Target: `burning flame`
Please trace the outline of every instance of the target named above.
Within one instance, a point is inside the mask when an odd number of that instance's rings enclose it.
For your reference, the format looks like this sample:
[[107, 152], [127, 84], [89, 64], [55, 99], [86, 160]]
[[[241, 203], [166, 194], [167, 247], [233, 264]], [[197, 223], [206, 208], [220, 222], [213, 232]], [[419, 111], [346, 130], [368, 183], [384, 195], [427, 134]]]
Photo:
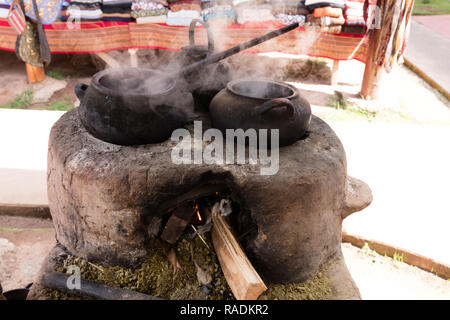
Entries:
[[195, 202], [193, 207], [194, 211], [197, 215], [199, 221], [202, 221], [202, 218], [200, 213], [199, 210], [197, 202]]

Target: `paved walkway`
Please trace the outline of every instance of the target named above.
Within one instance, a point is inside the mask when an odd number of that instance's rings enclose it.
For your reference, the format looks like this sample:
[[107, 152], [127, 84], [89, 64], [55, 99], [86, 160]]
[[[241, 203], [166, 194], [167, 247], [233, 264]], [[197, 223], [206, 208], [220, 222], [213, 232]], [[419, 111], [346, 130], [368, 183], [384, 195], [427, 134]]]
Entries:
[[49, 133], [53, 123], [64, 113], [57, 111], [44, 111], [0, 109], [0, 205], [8, 204], [37, 205], [47, 204], [46, 179], [47, 146]]
[[450, 126], [438, 125], [333, 122], [329, 123], [343, 143], [347, 157], [348, 174], [365, 181], [372, 189], [374, 200], [368, 208], [347, 218], [343, 223], [344, 230], [350, 233], [400, 247], [450, 265], [450, 251], [448, 247], [450, 243], [450, 171], [448, 166], [450, 162]]
[[450, 92], [450, 16], [445, 15], [442, 16], [414, 17], [411, 26], [411, 31], [405, 54], [405, 58], [448, 92]]
[[449, 39], [450, 39], [450, 15], [441, 15], [437, 16], [427, 15], [425, 16], [413, 16], [413, 21], [415, 21], [434, 31], [443, 36]]
[[[450, 126], [441, 125], [390, 124], [374, 123], [329, 122], [343, 143], [346, 151], [349, 174], [368, 183], [373, 192], [374, 200], [371, 206], [359, 213], [355, 213], [344, 221], [344, 227], [347, 232], [407, 249], [450, 265], [450, 252], [447, 247], [450, 242], [450, 171], [448, 167], [450, 160]], [[5, 110], [0, 109], [0, 204], [47, 204], [46, 187], [46, 166], [48, 135], [51, 127], [63, 112], [45, 111]]]

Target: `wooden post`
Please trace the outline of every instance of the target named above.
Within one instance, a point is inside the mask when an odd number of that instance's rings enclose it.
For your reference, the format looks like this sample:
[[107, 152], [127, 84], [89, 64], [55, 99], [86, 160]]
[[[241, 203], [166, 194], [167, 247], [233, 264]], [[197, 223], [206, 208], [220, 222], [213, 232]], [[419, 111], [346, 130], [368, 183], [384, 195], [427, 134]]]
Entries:
[[29, 83], [34, 83], [42, 81], [45, 79], [45, 72], [44, 68], [37, 67], [27, 63], [25, 63], [26, 67], [27, 74]]
[[138, 62], [137, 53], [138, 49], [128, 49], [128, 51], [130, 55], [130, 65], [133, 67], [138, 67]]
[[336, 86], [338, 82], [339, 63], [339, 60], [333, 60], [332, 72], [331, 77], [331, 84], [332, 86]]
[[[386, 63], [388, 63], [388, 69], [397, 62], [399, 51], [395, 50], [397, 45], [397, 50], [404, 40], [405, 29], [408, 24], [403, 22], [408, 22], [410, 18], [412, 10], [413, 0], [401, 1], [403, 0], [378, 0], [377, 6], [380, 10], [376, 11], [375, 19], [379, 19], [377, 26], [369, 31], [369, 52], [366, 63], [361, 90], [361, 95], [367, 99], [376, 99], [379, 93], [379, 89], [384, 72]], [[372, 25], [370, 20], [369, 25]]]
[[380, 66], [376, 63], [377, 59], [378, 47], [379, 49], [382, 34], [381, 29], [372, 29], [369, 38], [369, 54], [367, 58], [364, 73], [361, 89], [361, 94], [366, 100], [376, 99], [378, 92], [378, 87], [381, 80], [382, 66]]

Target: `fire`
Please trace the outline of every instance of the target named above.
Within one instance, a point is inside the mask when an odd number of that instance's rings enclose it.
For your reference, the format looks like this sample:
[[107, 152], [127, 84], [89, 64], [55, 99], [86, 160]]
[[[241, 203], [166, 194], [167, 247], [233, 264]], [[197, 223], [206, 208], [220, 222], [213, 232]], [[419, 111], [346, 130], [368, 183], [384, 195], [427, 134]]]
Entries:
[[199, 221], [202, 221], [202, 218], [200, 213], [199, 210], [197, 202], [195, 202], [193, 207], [194, 211], [197, 215]]

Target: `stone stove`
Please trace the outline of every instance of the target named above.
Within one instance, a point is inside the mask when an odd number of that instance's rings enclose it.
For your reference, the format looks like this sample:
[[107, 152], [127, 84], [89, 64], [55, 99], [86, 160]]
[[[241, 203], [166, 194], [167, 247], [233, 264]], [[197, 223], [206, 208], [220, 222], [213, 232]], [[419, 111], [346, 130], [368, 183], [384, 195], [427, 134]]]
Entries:
[[[339, 139], [325, 122], [313, 116], [307, 137], [289, 146], [279, 149], [279, 172], [272, 176], [260, 175], [259, 165], [213, 164], [174, 164], [171, 160], [171, 152], [176, 143], [170, 140], [157, 144], [133, 146], [120, 146], [104, 142], [91, 136], [82, 125], [76, 109], [65, 113], [52, 129], [49, 142], [48, 165], [48, 189], [49, 205], [55, 227], [57, 240], [69, 253], [92, 261], [115, 265], [131, 266], [137, 264], [146, 253], [143, 248], [148, 236], [147, 228], [153, 217], [166, 218], [171, 210], [187, 202], [220, 192], [229, 195], [234, 202], [239, 204], [240, 210], [235, 215], [232, 226], [236, 233], [245, 235], [240, 241], [253, 265], [263, 278], [278, 283], [288, 283], [302, 281], [312, 278], [322, 264], [329, 258], [340, 253], [342, 220], [350, 214], [368, 206], [372, 199], [370, 189], [363, 182], [347, 176], [345, 152]], [[206, 114], [198, 114], [197, 119], [203, 121], [203, 131], [210, 127], [209, 120]], [[192, 132], [193, 124], [186, 126]]]

